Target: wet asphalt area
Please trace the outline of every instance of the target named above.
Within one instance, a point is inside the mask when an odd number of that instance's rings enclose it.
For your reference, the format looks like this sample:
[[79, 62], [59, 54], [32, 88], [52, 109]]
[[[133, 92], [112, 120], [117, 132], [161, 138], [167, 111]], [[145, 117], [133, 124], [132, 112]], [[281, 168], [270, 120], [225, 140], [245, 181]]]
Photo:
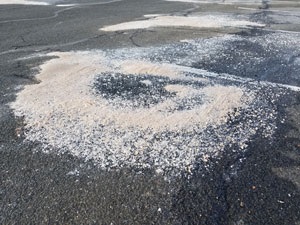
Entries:
[[[60, 7], [54, 6], [0, 5], [0, 224], [179, 224], [234, 225], [272, 224], [277, 225], [300, 225], [300, 104], [300, 4], [296, 1], [264, 1], [258, 4], [199, 4], [150, 0], [126, 0], [104, 4], [86, 4], [99, 1], [68, 1], [62, 3], [78, 2], [83, 5]], [[192, 70], [191, 76], [201, 75], [201, 70], [210, 71], [210, 77], [225, 85], [241, 83], [250, 90], [254, 84], [264, 105], [256, 105], [260, 108], [275, 110], [276, 116], [272, 121], [275, 128], [271, 136], [266, 137], [264, 127], [259, 128], [247, 143], [246, 149], [236, 152], [237, 145], [227, 145], [217, 157], [211, 157], [207, 162], [200, 159], [195, 161], [192, 171], [176, 171], [176, 175], [156, 172], [153, 167], [141, 168], [134, 165], [116, 168], [102, 168], [91, 159], [87, 160], [54, 148], [46, 152], [42, 141], [26, 141], [26, 118], [16, 117], [9, 105], [25, 85], [34, 85], [40, 82], [34, 77], [38, 72], [38, 67], [49, 59], [45, 54], [52, 52], [85, 51], [95, 49], [106, 51], [116, 51], [120, 48], [136, 49], [149, 47], [153, 53], [148, 56], [152, 61], [172, 63]], [[262, 27], [197, 29], [193, 28], [157, 28], [110, 32], [98, 31], [102, 27], [127, 21], [141, 20], [145, 14], [166, 14], [183, 16], [205, 14], [228, 14], [266, 25]], [[143, 106], [161, 101], [173, 95], [162, 88], [168, 81], [146, 75], [140, 79], [130, 75], [125, 79], [116, 74], [113, 78], [106, 74], [96, 80], [95, 89], [107, 99], [115, 98], [121, 89], [125, 94], [121, 97]], [[228, 120], [227, 127], [233, 126], [248, 118], [246, 112], [233, 120]], [[136, 80], [145, 78], [155, 84], [153, 89], [142, 85]], [[221, 45], [216, 51], [204, 51], [212, 46]], [[181, 40], [192, 40], [201, 43], [197, 46]], [[140, 93], [146, 93], [146, 99], [139, 99]], [[230, 74], [235, 79], [227, 79]]]

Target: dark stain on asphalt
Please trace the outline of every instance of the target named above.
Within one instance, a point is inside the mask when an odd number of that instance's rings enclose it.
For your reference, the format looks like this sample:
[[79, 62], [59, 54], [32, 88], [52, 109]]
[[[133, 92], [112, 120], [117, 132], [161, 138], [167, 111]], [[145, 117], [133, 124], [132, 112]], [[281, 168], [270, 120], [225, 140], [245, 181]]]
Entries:
[[[176, 92], [171, 92], [167, 91], [166, 86], [169, 85], [177, 85], [191, 87], [196, 88], [200, 88], [204, 86], [202, 82], [190, 80], [185, 80], [187, 81], [172, 79], [161, 76], [156, 76], [144, 74], [145, 75], [140, 74], [138, 75], [115, 73], [105, 73], [98, 75], [93, 85], [96, 94], [108, 100], [112, 103], [116, 100], [114, 104], [116, 105], [118, 101], [123, 107], [125, 102], [129, 107], [149, 107], [162, 102], [166, 100], [171, 98], [175, 101], [174, 97], [176, 97]], [[203, 103], [202, 96], [196, 96], [188, 99], [184, 99], [180, 102], [178, 102], [177, 110], [181, 110], [190, 109], [190, 104], [199, 105]]]
[[132, 105], [137, 107], [139, 106], [148, 107], [151, 105], [157, 104], [175, 95], [175, 93], [169, 92], [164, 88], [169, 81], [169, 79], [164, 77], [158, 77], [147, 75], [138, 75], [140, 76], [132, 75], [126, 75], [118, 73], [108, 73], [99, 75], [94, 84], [97, 93], [106, 99], [111, 99], [113, 100], [117, 98], [121, 100], [126, 100], [133, 104]]

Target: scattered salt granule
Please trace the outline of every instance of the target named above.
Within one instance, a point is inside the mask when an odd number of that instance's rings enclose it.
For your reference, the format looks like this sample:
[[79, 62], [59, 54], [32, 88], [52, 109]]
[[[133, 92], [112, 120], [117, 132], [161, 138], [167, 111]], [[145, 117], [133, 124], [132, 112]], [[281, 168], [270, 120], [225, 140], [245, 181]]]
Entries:
[[[16, 101], [10, 104], [17, 116], [25, 116], [26, 141], [40, 141], [45, 149], [55, 149], [61, 152], [68, 151], [74, 155], [88, 160], [93, 159], [101, 168], [107, 168], [129, 166], [144, 168], [151, 167], [158, 171], [191, 171], [195, 162], [202, 160], [205, 164], [210, 157], [215, 157], [227, 147], [232, 147], [236, 151], [242, 151], [259, 129], [263, 129], [266, 137], [272, 135], [275, 125], [276, 111], [265, 102], [264, 97], [260, 95], [259, 90], [255, 85], [250, 88], [240, 83], [224, 84], [216, 78], [194, 75], [180, 69], [181, 67], [173, 64], [167, 60], [160, 62], [151, 60], [153, 49], [131, 49], [129, 58], [124, 52], [130, 51], [122, 49], [109, 52], [99, 51], [54, 52], [47, 55], [54, 57], [40, 66], [40, 71], [36, 78], [41, 82], [37, 84], [25, 86], [23, 90], [18, 93]], [[148, 59], [145, 52], [149, 53]]]

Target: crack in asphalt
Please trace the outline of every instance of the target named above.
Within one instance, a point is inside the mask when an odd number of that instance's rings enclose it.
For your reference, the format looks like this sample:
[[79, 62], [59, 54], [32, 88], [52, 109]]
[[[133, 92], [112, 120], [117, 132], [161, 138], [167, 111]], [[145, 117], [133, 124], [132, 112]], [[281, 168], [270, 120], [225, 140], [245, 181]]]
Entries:
[[135, 31], [129, 38], [129, 39], [134, 46], [139, 47], [143, 47], [141, 45], [137, 44], [137, 43], [134, 39], [138, 34], [142, 32], [143, 31], [137, 30], [139, 31]]
[[[105, 36], [112, 36], [108, 34], [100, 34], [94, 36], [82, 39], [75, 41], [62, 44], [47, 45], [30, 48], [27, 48], [35, 45], [33, 44], [25, 45], [21, 46], [17, 45], [18, 46], [12, 46], [13, 49], [2, 52], [0, 52], [0, 56], [8, 54], [13, 54], [21, 52], [25, 52], [28, 51], [37, 53], [39, 52], [50, 51], [48, 50], [56, 51], [57, 49], [58, 48], [70, 46], [85, 42]], [[114, 33], [117, 34], [119, 33]]]
[[76, 8], [79, 8], [76, 6], [72, 6], [74, 7], [71, 7], [64, 9], [59, 10], [55, 12], [53, 16], [43, 17], [31, 18], [25, 19], [27, 18], [22, 19], [12, 20], [0, 21], [0, 24], [16, 22], [24, 22], [40, 20], [44, 20], [53, 19], [58, 17], [60, 13]]
[[86, 6], [90, 6], [101, 5], [113, 3], [122, 1], [124, 0], [112, 0], [112, 1], [97, 3], [92, 3], [80, 4], [76, 5], [63, 9], [56, 11], [53, 16], [43, 17], [30, 18], [26, 19], [27, 18], [22, 19], [10, 20], [0, 21], [0, 24], [15, 22], [21, 22], [41, 20], [46, 20], [53, 19], [58, 17], [60, 13], [62, 13], [76, 8], [76, 9], [85, 7]]

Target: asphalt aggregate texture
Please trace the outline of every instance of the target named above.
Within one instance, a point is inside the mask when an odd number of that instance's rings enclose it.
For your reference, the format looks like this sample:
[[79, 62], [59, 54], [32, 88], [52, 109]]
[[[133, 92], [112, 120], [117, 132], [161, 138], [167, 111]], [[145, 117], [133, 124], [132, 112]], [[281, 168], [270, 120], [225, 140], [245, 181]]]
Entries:
[[[102, 4], [88, 4], [102, 1], [69, 1], [48, 1], [55, 4], [44, 6], [22, 5], [0, 5], [0, 224], [157, 224], [260, 225], [264, 224], [285, 225], [300, 225], [300, 92], [287, 89], [274, 106], [278, 114], [276, 122], [277, 128], [271, 139], [262, 137], [263, 130], [259, 130], [249, 143], [247, 149], [237, 154], [231, 150], [235, 147], [227, 146], [220, 156], [210, 159], [209, 163], [204, 165], [200, 159], [191, 172], [168, 177], [156, 173], [153, 168], [143, 169], [132, 167], [102, 169], [91, 160], [87, 161], [68, 152], [52, 151], [45, 153], [40, 142], [25, 142], [24, 118], [16, 117], [8, 103], [15, 101], [16, 95], [24, 85], [33, 85], [39, 82], [35, 77], [38, 72], [38, 66], [47, 61], [47, 57], [27, 57], [33, 54], [45, 54], [51, 52], [85, 50], [95, 49], [106, 50], [122, 48], [134, 48], [169, 45], [156, 61], [164, 61], [169, 47], [182, 45], [181, 40], [188, 39], [208, 39], [233, 34], [237, 39], [225, 43], [221, 52], [209, 53], [207, 59], [198, 60], [195, 55], [178, 50], [175, 59], [192, 58], [188, 66], [197, 69], [202, 69], [219, 74], [230, 74], [243, 78], [250, 78], [257, 82], [271, 82], [280, 89], [285, 87], [279, 85], [300, 86], [300, 47], [277, 44], [284, 38], [300, 41], [300, 6], [297, 1], [281, 2], [264, 1], [260, 4], [198, 4], [152, 0], [125, 0]], [[105, 26], [140, 19], [147, 14], [165, 14], [186, 16], [192, 13], [226, 13], [248, 18], [252, 21], [266, 24], [265, 28], [222, 28], [216, 29], [172, 28], [157, 28], [141, 30], [134, 30], [106, 33], [98, 30]], [[173, 95], [162, 87], [170, 81], [164, 78], [158, 81], [149, 75], [143, 77], [129, 76], [125, 79], [119, 74], [98, 77], [95, 84], [96, 91], [107, 98], [120, 97], [144, 106], [155, 104]], [[147, 79], [156, 85], [152, 88], [140, 83], [138, 79]], [[66, 4], [76, 3], [83, 4], [76, 7], [56, 7], [57, 3]], [[140, 102], [141, 93], [147, 97], [147, 101]], [[187, 65], [183, 62], [174, 63]]]

